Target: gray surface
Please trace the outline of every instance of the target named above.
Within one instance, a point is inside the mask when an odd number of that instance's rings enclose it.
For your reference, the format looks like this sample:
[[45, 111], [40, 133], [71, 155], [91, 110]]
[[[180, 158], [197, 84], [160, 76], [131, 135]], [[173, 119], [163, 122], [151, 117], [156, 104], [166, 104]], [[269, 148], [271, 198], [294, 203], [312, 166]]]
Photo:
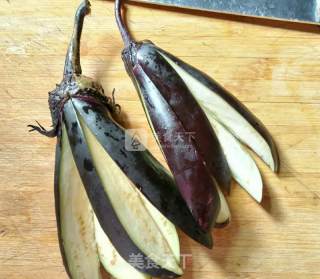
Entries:
[[176, 6], [194, 9], [227, 13], [249, 16], [262, 17], [273, 19], [311, 23], [318, 24], [320, 23], [320, 0], [134, 0], [140, 2], [156, 3], [161, 5]]

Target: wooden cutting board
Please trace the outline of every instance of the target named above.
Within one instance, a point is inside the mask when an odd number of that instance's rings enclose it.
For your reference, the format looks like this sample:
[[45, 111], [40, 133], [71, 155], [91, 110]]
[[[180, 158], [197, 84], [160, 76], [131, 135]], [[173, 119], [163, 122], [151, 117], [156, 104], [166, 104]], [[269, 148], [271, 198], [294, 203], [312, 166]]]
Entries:
[[[226, 229], [214, 231], [215, 247], [212, 251], [201, 247], [181, 234], [181, 248], [186, 260], [184, 279], [266, 278], [315, 279], [320, 278], [320, 184], [320, 31], [319, 27], [261, 20], [166, 8], [156, 8], [145, 5], [131, 5], [128, 9], [128, 19], [133, 35], [138, 39], [152, 39], [156, 44], [206, 72], [228, 89], [243, 102], [264, 122], [276, 140], [280, 151], [282, 168], [279, 176], [273, 174], [257, 159], [266, 183], [262, 206], [256, 203], [235, 183], [229, 200], [233, 218], [231, 223]], [[0, 5], [0, 247], [0, 279], [58, 279], [67, 278], [62, 263], [57, 242], [53, 195], [53, 175], [55, 139], [48, 139], [35, 133], [29, 134], [26, 125], [38, 120], [47, 127], [51, 124], [46, 95], [61, 79], [66, 48], [72, 31], [73, 17], [78, 1], [1, 0]], [[113, 2], [93, 1], [92, 16], [86, 19], [82, 48], [82, 58], [84, 73], [101, 81], [108, 94], [115, 88], [117, 102], [121, 104], [123, 112], [122, 117], [127, 128], [145, 128], [148, 132], [150, 150], [163, 162], [162, 156], [152, 137], [136, 92], [124, 69], [120, 56], [122, 45], [113, 17]]]

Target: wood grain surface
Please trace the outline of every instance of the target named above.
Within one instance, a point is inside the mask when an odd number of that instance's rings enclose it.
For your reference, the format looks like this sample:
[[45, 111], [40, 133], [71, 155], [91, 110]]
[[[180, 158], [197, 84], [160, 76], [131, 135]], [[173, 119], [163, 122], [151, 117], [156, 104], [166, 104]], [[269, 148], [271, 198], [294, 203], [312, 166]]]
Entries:
[[[277, 142], [281, 156], [281, 173], [277, 176], [257, 160], [264, 177], [265, 191], [262, 205], [255, 203], [238, 185], [234, 184], [229, 199], [233, 218], [231, 223], [225, 230], [214, 230], [215, 246], [212, 251], [203, 248], [181, 234], [182, 253], [187, 257], [184, 279], [231, 279], [235, 278], [310, 279], [320, 278], [320, 184], [320, 27], [277, 22], [198, 12], [133, 4], [127, 8], [127, 19], [135, 39], [150, 39], [163, 48], [211, 75], [243, 102], [265, 123]], [[47, 94], [61, 79], [66, 48], [72, 31], [73, 17], [78, 1], [0, 0], [0, 236], [0, 279], [63, 279], [67, 277], [63, 267], [58, 246], [54, 211], [53, 190], [53, 178], [55, 141], [27, 131], [27, 125], [37, 120], [47, 127], [51, 125], [47, 102]], [[84, 73], [99, 80], [108, 93], [115, 87], [117, 101], [123, 108], [122, 118], [127, 128], [145, 128], [148, 132], [150, 150], [163, 162], [161, 154], [152, 137], [136, 92], [124, 69], [120, 56], [122, 43], [113, 18], [113, 3], [106, 1], [92, 1], [92, 15], [86, 19], [82, 47], [82, 61]]]

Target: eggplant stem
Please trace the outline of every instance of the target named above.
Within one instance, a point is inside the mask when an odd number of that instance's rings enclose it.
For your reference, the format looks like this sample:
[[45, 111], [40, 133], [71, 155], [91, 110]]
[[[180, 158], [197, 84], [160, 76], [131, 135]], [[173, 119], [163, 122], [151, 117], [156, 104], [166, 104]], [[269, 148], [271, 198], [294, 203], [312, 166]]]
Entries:
[[130, 45], [133, 41], [133, 39], [130, 34], [122, 16], [122, 12], [123, 2], [122, 0], [115, 0], [115, 16], [117, 24], [123, 40], [126, 47]]
[[90, 10], [91, 5], [89, 0], [84, 0], [79, 6], [75, 15], [74, 28], [72, 37], [69, 46], [66, 57], [64, 72], [64, 76], [69, 76], [74, 74], [78, 75], [82, 74], [80, 59], [80, 43], [83, 26], [84, 19], [86, 15], [90, 14], [91, 8]]

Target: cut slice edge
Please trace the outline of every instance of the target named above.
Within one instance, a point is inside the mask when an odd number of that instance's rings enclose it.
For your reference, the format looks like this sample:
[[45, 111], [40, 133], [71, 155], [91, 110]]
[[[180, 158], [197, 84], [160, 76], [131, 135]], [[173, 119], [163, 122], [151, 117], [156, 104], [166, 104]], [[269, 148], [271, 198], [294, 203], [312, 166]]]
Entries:
[[[66, 204], [70, 209], [87, 213], [87, 223], [83, 218], [84, 213], [77, 218], [78, 223], [74, 226], [74, 221], [70, 224], [74, 230], [71, 237], [73, 241], [78, 239], [78, 236], [81, 236], [80, 241], [76, 243], [72, 242], [74, 250], [80, 251], [85, 250], [84, 258], [74, 257], [77, 262], [74, 269], [69, 267], [69, 269], [73, 279], [82, 278], [97, 278], [101, 279], [100, 266], [100, 262], [101, 262], [106, 271], [112, 275], [115, 279], [125, 279], [129, 278], [136, 279], [150, 279], [150, 276], [137, 270], [123, 259], [114, 247], [107, 236], [102, 229], [94, 213], [89, 201], [73, 158], [68, 138], [66, 134], [65, 127], [63, 127], [62, 138], [62, 167], [64, 169], [67, 178], [73, 178], [72, 185], [65, 185], [64, 190], [68, 190], [71, 186], [73, 191], [70, 197], [72, 200], [70, 203]], [[88, 262], [93, 271], [86, 273], [82, 271], [83, 267], [87, 265]], [[70, 263], [70, 256], [67, 252], [67, 262]], [[64, 241], [64, 247], [69, 245], [65, 239]], [[68, 223], [74, 219], [69, 216]], [[94, 264], [92, 258], [94, 258], [95, 262]], [[76, 229], [80, 227], [80, 231]], [[91, 240], [88, 242], [88, 237]], [[88, 245], [89, 242], [93, 245]], [[70, 204], [73, 206], [70, 208]], [[78, 197], [81, 199], [76, 199]]]
[[[65, 128], [63, 125], [62, 140], [63, 150], [61, 158], [62, 158], [64, 164], [69, 168], [69, 172], [65, 168], [65, 172], [69, 174], [66, 179], [60, 178], [66, 181], [70, 181], [70, 178], [73, 178], [73, 182], [71, 186], [74, 194], [71, 197], [72, 201], [66, 204], [72, 206], [73, 210], [80, 211], [82, 212], [81, 218], [75, 219], [78, 223], [74, 226], [74, 222], [71, 224], [74, 231], [71, 236], [72, 240], [76, 240], [80, 236], [79, 242], [74, 243], [73, 247], [77, 252], [84, 250], [85, 252], [83, 258], [75, 257], [76, 265], [75, 263], [76, 268], [69, 268], [71, 274], [73, 279], [84, 278], [101, 279], [100, 266], [100, 262], [101, 262], [106, 271], [115, 278], [120, 279], [125, 279], [129, 278], [136, 279], [150, 279], [150, 276], [137, 270], [123, 259], [114, 247], [107, 236], [102, 229], [94, 213], [89, 201], [73, 158], [68, 138], [66, 134]], [[93, 271], [84, 273], [82, 269], [88, 265], [89, 264]], [[87, 213], [88, 218], [86, 222], [83, 218], [83, 212]], [[74, 215], [70, 215], [67, 221], [73, 220]], [[70, 255], [67, 255], [67, 262], [70, 263]], [[65, 240], [64, 242], [64, 247], [68, 246]], [[64, 190], [68, 190], [70, 187], [64, 187]], [[84, 226], [87, 222], [91, 226]], [[74, 251], [70, 254], [75, 255]], [[65, 182], [63, 186], [67, 186]], [[80, 231], [76, 229], [80, 227]], [[81, 200], [77, 199], [79, 196]], [[94, 258], [94, 264], [92, 258]]]
[[[113, 128], [110, 130], [115, 132], [114, 136], [110, 133], [108, 137], [103, 131], [110, 129], [108, 122], [113, 119], [107, 108], [97, 107], [92, 107], [86, 112], [83, 108], [87, 109], [86, 103], [77, 99], [73, 99], [73, 104], [91, 131], [100, 143], [118, 165], [133, 183], [152, 205], [168, 219], [190, 237], [207, 248], [212, 248], [212, 241], [211, 234], [202, 232], [198, 226], [181, 195], [175, 183], [171, 172], [169, 171], [147, 150], [139, 152], [133, 152], [124, 148], [127, 137], [119, 138], [116, 131], [122, 130], [123, 137], [126, 132], [124, 128], [116, 122], [113, 121]], [[127, 164], [132, 160], [140, 163], [131, 165]], [[98, 123], [95, 119], [99, 119]]]
[[179, 237], [176, 229], [172, 222], [171, 222], [158, 210], [153, 206], [141, 192], [139, 192], [140, 197], [145, 206], [156, 223], [163, 236], [165, 237], [178, 264], [180, 264], [180, 246]]
[[215, 186], [217, 189], [219, 195], [220, 201], [220, 209], [216, 222], [216, 227], [223, 227], [227, 225], [231, 220], [231, 215], [229, 207], [227, 202], [219, 186]]
[[117, 279], [125, 279], [129, 278], [136, 279], [151, 279], [151, 276], [143, 273], [137, 270], [131, 265], [124, 260], [114, 247], [107, 236], [102, 229], [96, 216], [94, 214], [95, 233], [97, 245], [98, 252], [100, 260], [105, 270], [113, 277]]
[[250, 155], [236, 138], [208, 112], [208, 118], [214, 129], [220, 142], [228, 163], [233, 177], [239, 184], [243, 188], [258, 202], [260, 203], [262, 199], [263, 189], [263, 184], [260, 172], [255, 162]]
[[236, 137], [242, 142], [250, 147], [273, 171], [277, 171], [278, 167], [273, 156], [272, 149], [264, 138], [241, 114], [217, 94], [199, 81], [186, 71], [160, 50], [158, 50], [159, 52], [181, 77], [201, 106], [215, 115], [216, 119], [221, 123]]
[[59, 207], [59, 221], [58, 228], [60, 231], [60, 240], [62, 243], [61, 247], [63, 250], [66, 267], [70, 275], [74, 279], [88, 278], [97, 279], [101, 279], [100, 267], [100, 263], [96, 245], [94, 233], [93, 214], [92, 210], [76, 166], [73, 157], [66, 130], [63, 124], [62, 128], [61, 151], [58, 185], [58, 196], [59, 204], [55, 205]]
[[[121, 223], [132, 240], [142, 252], [160, 266], [178, 275], [183, 273], [173, 253], [177, 249], [171, 249], [170, 245], [166, 238], [163, 236], [162, 232], [142, 201], [141, 196], [135, 189], [135, 187], [132, 183], [104, 149], [100, 143], [95, 137], [80, 115], [78, 116], [92, 156], [94, 165], [101, 180], [105, 190], [116, 212]], [[107, 168], [102, 166], [108, 166]], [[175, 241], [170, 242], [174, 243]]]

